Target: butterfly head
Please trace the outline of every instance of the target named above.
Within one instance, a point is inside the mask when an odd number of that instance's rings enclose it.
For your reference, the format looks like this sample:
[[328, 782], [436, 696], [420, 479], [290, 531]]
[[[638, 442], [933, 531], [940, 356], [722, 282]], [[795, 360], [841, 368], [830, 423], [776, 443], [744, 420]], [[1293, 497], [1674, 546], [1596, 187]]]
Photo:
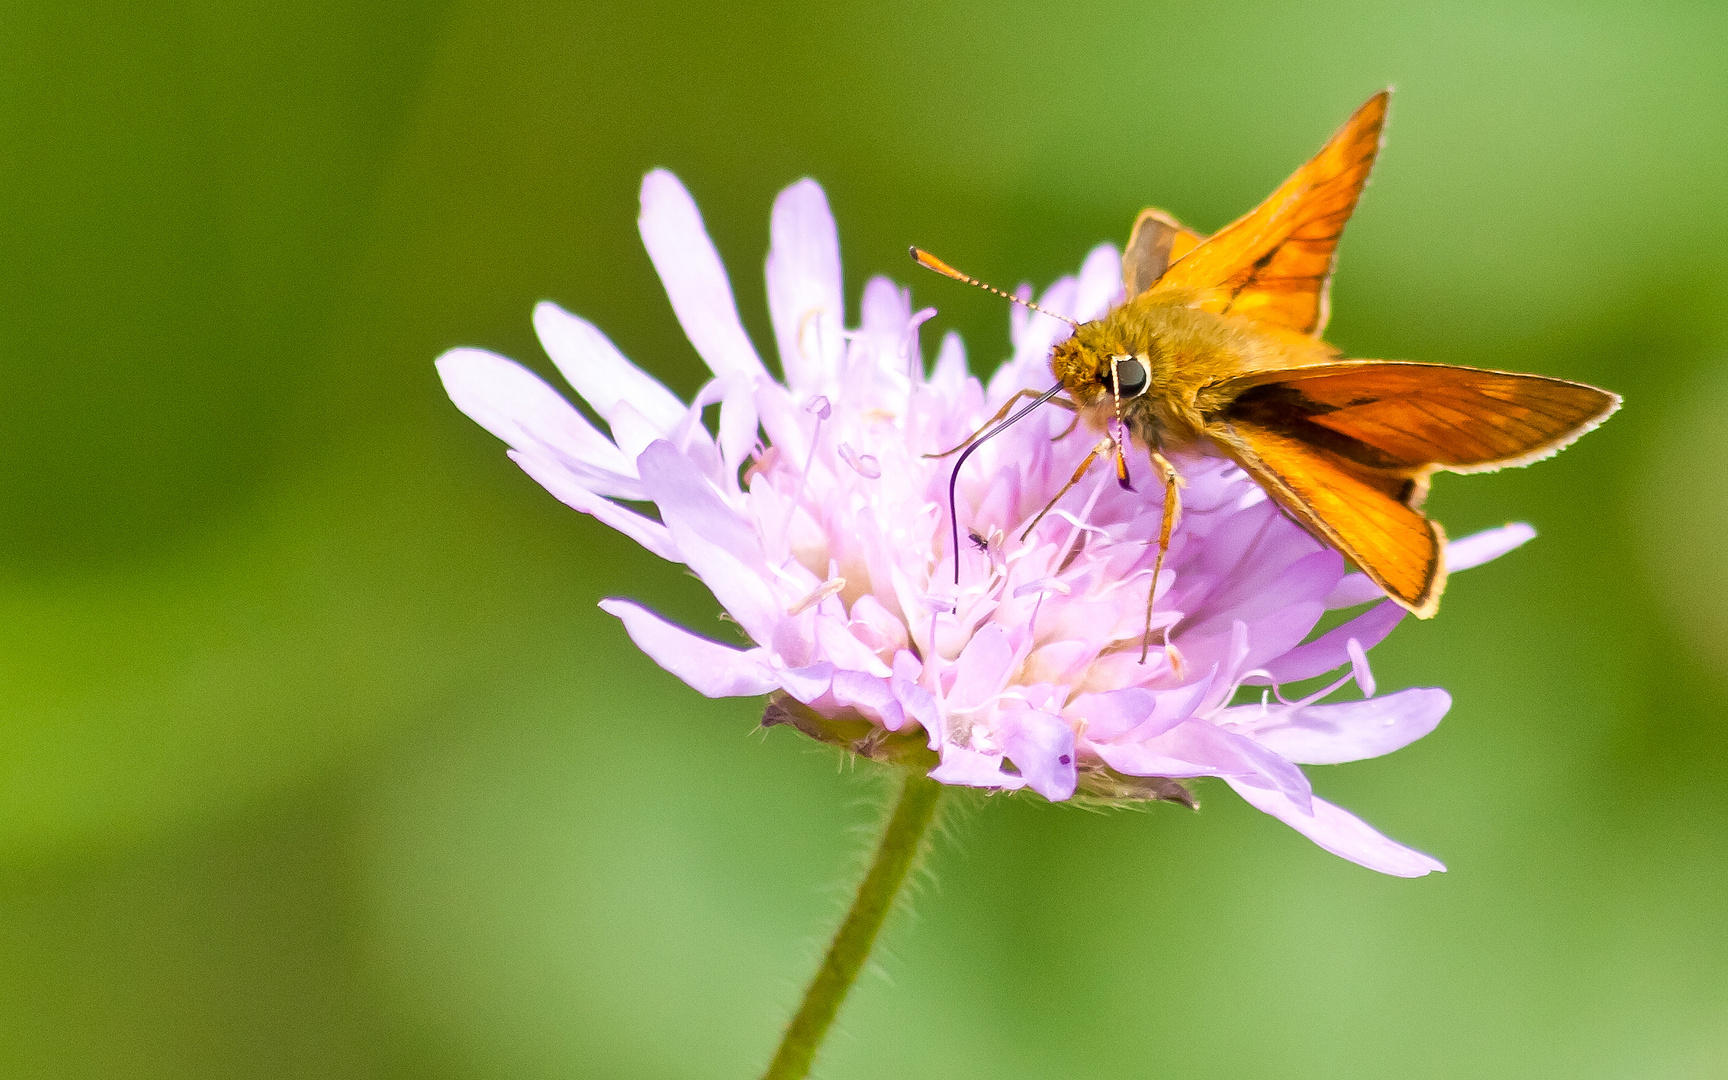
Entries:
[[1052, 373], [1078, 406], [1088, 408], [1108, 404], [1120, 409], [1120, 404], [1145, 395], [1151, 384], [1151, 361], [1147, 353], [1131, 353], [1120, 347], [1088, 341], [1087, 335], [1078, 334], [1055, 346], [1051, 358]]

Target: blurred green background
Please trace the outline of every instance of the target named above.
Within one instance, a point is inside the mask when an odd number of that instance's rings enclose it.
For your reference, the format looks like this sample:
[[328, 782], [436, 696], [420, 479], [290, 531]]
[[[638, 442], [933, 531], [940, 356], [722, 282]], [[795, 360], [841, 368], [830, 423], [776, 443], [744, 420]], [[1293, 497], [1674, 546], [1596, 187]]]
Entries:
[[0, 1068], [6, 1077], [747, 1078], [762, 1068], [844, 900], [883, 798], [878, 781], [784, 730], [753, 739], [760, 702], [702, 700], [640, 657], [595, 600], [626, 593], [700, 628], [716, 610], [699, 586], [543, 494], [442, 397], [430, 361], [449, 345], [482, 344], [549, 371], [528, 322], [544, 296], [590, 318], [683, 394], [702, 378], [635, 236], [636, 185], [653, 165], [675, 169], [698, 197], [759, 345], [770, 347], [761, 270], [773, 195], [802, 174], [825, 184], [840, 223], [851, 303], [868, 273], [892, 273], [966, 336], [977, 369], [1004, 354], [1007, 315], [990, 299], [913, 274], [903, 252], [914, 241], [995, 282], [1048, 282], [1154, 202], [1209, 230], [1256, 203], [1380, 85], [1398, 85], [1387, 151], [1343, 247], [1331, 337], [1355, 355], [1461, 362], [1590, 380], [1627, 395], [1623, 413], [1555, 461], [1497, 476], [1441, 479], [1430, 504], [1454, 535], [1517, 518], [1538, 525], [1538, 543], [1454, 582], [1441, 619], [1402, 627], [1375, 655], [1382, 686], [1446, 685], [1457, 703], [1437, 734], [1386, 760], [1311, 771], [1321, 792], [1450, 864], [1446, 876], [1396, 881], [1341, 862], [1214, 786], [1203, 810], [1104, 815], [1001, 799], [963, 813], [818, 1064], [823, 1077], [1709, 1078], [1728, 1073], [1728, 98], [1728, 18], [1720, 4], [1121, 4], [621, 5], [182, 2], [92, 5], [10, 0], [0, 16]]

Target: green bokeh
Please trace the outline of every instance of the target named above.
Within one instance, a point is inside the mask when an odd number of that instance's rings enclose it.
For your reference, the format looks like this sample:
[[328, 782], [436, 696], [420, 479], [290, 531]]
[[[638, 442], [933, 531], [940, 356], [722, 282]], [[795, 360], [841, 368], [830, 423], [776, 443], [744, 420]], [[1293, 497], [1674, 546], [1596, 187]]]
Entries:
[[1019, 800], [962, 798], [910, 918], [899, 919], [818, 1066], [822, 1077], [1720, 1077], [1728, 1066], [1728, 451], [1728, 17], [1720, 5], [1238, 4], [723, 6], [315, 3], [68, 6], [21, 0], [0, 11], [0, 1059], [15, 1077], [730, 1077], [759, 1071], [840, 909], [881, 802], [880, 780], [783, 731], [752, 739], [758, 703], [701, 699], [637, 655], [595, 599], [626, 593], [700, 628], [716, 611], [700, 587], [543, 494], [441, 396], [430, 360], [452, 344], [483, 344], [546, 370], [527, 317], [543, 296], [584, 314], [683, 394], [702, 378], [635, 236], [636, 186], [648, 167], [674, 168], [699, 199], [758, 343], [769, 344], [761, 263], [774, 193], [803, 174], [825, 184], [840, 222], [850, 298], [877, 271], [908, 281], [987, 366], [1006, 348], [1000, 307], [911, 274], [903, 250], [916, 241], [1001, 284], [1051, 281], [1152, 201], [1210, 229], [1256, 202], [1376, 87], [1398, 85], [1387, 151], [1343, 248], [1331, 336], [1353, 354], [1460, 362], [1588, 379], [1626, 394], [1629, 406], [1599, 433], [1534, 470], [1439, 481], [1431, 505], [1453, 534], [1518, 518], [1538, 525], [1538, 543], [1455, 581], [1438, 621], [1404, 627], [1375, 654], [1382, 685], [1446, 685], [1457, 703], [1440, 732], [1390, 759], [1313, 772], [1319, 790], [1450, 864], [1449, 875], [1401, 882], [1341, 862], [1214, 788], [1203, 810], [1096, 815]]

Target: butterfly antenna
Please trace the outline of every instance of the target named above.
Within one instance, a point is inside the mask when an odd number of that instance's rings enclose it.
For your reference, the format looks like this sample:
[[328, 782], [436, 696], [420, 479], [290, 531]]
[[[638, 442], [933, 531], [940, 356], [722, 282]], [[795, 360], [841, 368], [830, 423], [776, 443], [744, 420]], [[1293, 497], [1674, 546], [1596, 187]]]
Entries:
[[910, 249], [910, 256], [922, 266], [957, 281], [975, 286], [1034, 311], [1059, 320], [1078, 329], [1079, 323], [1075, 320], [1052, 312], [1029, 300], [1008, 293], [957, 270], [935, 256], [913, 245]]
[[1064, 388], [1060, 383], [1017, 411], [998, 424], [979, 436], [965, 449], [956, 462], [951, 474], [949, 489], [950, 517], [955, 568], [955, 585], [960, 583], [959, 559], [960, 549], [957, 510], [957, 482], [961, 467], [969, 456], [988, 440], [1003, 431], [1039, 406], [1055, 397]]

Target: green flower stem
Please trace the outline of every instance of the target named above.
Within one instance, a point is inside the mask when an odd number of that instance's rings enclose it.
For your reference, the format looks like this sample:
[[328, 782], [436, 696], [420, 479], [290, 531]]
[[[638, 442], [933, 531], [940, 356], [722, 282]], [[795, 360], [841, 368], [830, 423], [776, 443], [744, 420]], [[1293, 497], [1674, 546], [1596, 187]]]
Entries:
[[869, 869], [848, 912], [786, 1033], [763, 1080], [802, 1080], [808, 1075], [814, 1056], [845, 997], [866, 960], [899, 891], [917, 857], [924, 836], [934, 816], [943, 786], [918, 771], [907, 769], [903, 787]]

